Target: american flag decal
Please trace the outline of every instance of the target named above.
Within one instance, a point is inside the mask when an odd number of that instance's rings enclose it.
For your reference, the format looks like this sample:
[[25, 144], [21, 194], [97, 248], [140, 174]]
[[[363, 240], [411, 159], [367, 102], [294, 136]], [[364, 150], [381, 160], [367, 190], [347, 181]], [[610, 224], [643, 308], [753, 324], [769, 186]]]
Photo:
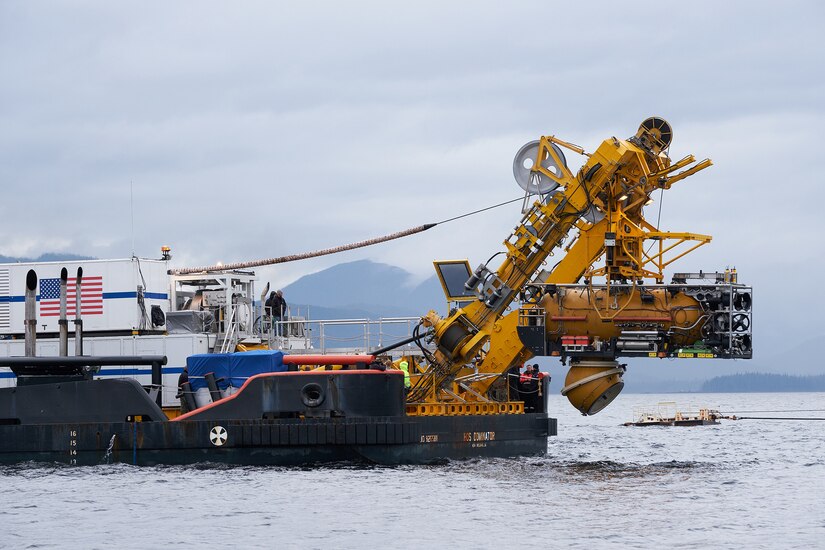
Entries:
[[[81, 315], [103, 315], [103, 276], [98, 276], [82, 277], [81, 288]], [[40, 279], [40, 315], [44, 317], [59, 316], [60, 312], [60, 278], [50, 278], [48, 279]], [[67, 318], [75, 317], [76, 291], [76, 281], [73, 277], [67, 281]]]

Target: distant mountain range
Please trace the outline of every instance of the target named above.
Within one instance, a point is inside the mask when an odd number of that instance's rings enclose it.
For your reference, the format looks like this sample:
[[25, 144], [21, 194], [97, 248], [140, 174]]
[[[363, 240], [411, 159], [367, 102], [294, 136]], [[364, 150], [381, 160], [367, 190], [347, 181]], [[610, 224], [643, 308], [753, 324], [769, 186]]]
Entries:
[[35, 258], [15, 257], [0, 255], [0, 263], [18, 263], [41, 262], [64, 261], [72, 261], [93, 260], [97, 258], [67, 253], [45, 253]]
[[311, 319], [369, 318], [374, 319], [390, 317], [421, 316], [431, 309], [444, 313], [446, 309], [446, 301], [439, 283], [435, 275], [418, 284], [413, 283], [411, 274], [398, 267], [366, 260], [362, 260], [337, 265], [316, 273], [304, 276], [281, 290], [294, 314], [296, 307], [304, 309], [308, 307]]

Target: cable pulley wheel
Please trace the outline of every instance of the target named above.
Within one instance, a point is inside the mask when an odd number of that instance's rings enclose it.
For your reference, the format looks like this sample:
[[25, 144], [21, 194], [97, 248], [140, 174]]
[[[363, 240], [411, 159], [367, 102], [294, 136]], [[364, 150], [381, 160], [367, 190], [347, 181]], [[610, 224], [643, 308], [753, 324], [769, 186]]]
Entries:
[[650, 117], [642, 122], [639, 128], [639, 133], [646, 136], [658, 146], [659, 150], [666, 149], [671, 143], [673, 136], [672, 128], [668, 122], [662, 118], [658, 117]]
[[[550, 178], [545, 174], [539, 171], [532, 171], [540, 150], [540, 140], [534, 140], [521, 147], [514, 158], [513, 169], [514, 177], [519, 186], [530, 194], [549, 194], [559, 187], [559, 183]], [[545, 153], [547, 157], [540, 161], [540, 166], [558, 177], [562, 176], [563, 172], [561, 168], [551, 155]], [[567, 166], [566, 159], [560, 147], [551, 143], [551, 147], [566, 169]]]

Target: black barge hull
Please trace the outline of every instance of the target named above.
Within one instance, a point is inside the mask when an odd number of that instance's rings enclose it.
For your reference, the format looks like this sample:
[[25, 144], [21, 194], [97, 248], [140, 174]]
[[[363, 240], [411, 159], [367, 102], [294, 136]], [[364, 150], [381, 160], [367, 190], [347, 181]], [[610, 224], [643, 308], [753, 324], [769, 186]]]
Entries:
[[457, 459], [538, 455], [546, 454], [548, 437], [556, 434], [556, 420], [540, 413], [517, 415], [437, 416], [346, 419], [297, 419], [266, 421], [225, 421], [132, 422], [1, 426], [0, 431], [0, 463], [16, 463], [28, 461], [55, 462], [73, 465], [124, 463], [139, 465], [218, 463], [242, 465], [299, 465], [341, 462], [361, 462], [381, 464], [424, 464]]
[[540, 455], [546, 453], [548, 437], [556, 435], [556, 421], [543, 412], [520, 414], [406, 415], [402, 372], [370, 369], [265, 373], [251, 376], [235, 394], [224, 397], [170, 421], [157, 404], [134, 379], [94, 380], [84, 364], [123, 362], [162, 364], [164, 357], [66, 358], [9, 358], [1, 360], [16, 369], [18, 387], [0, 389], [0, 463], [57, 462], [73, 465], [124, 463], [139, 465], [214, 463], [246, 465], [299, 465], [354, 461], [382, 464], [423, 464], [455, 459]]

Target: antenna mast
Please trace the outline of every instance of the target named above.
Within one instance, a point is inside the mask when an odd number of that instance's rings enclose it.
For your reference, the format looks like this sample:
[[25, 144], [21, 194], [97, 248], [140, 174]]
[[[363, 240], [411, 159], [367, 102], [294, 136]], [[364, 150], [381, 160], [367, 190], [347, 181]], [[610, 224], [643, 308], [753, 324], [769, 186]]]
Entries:
[[132, 247], [132, 257], [135, 257], [135, 244], [134, 221], [134, 212], [133, 189], [133, 182], [134, 181], [130, 180], [130, 207], [131, 225]]

